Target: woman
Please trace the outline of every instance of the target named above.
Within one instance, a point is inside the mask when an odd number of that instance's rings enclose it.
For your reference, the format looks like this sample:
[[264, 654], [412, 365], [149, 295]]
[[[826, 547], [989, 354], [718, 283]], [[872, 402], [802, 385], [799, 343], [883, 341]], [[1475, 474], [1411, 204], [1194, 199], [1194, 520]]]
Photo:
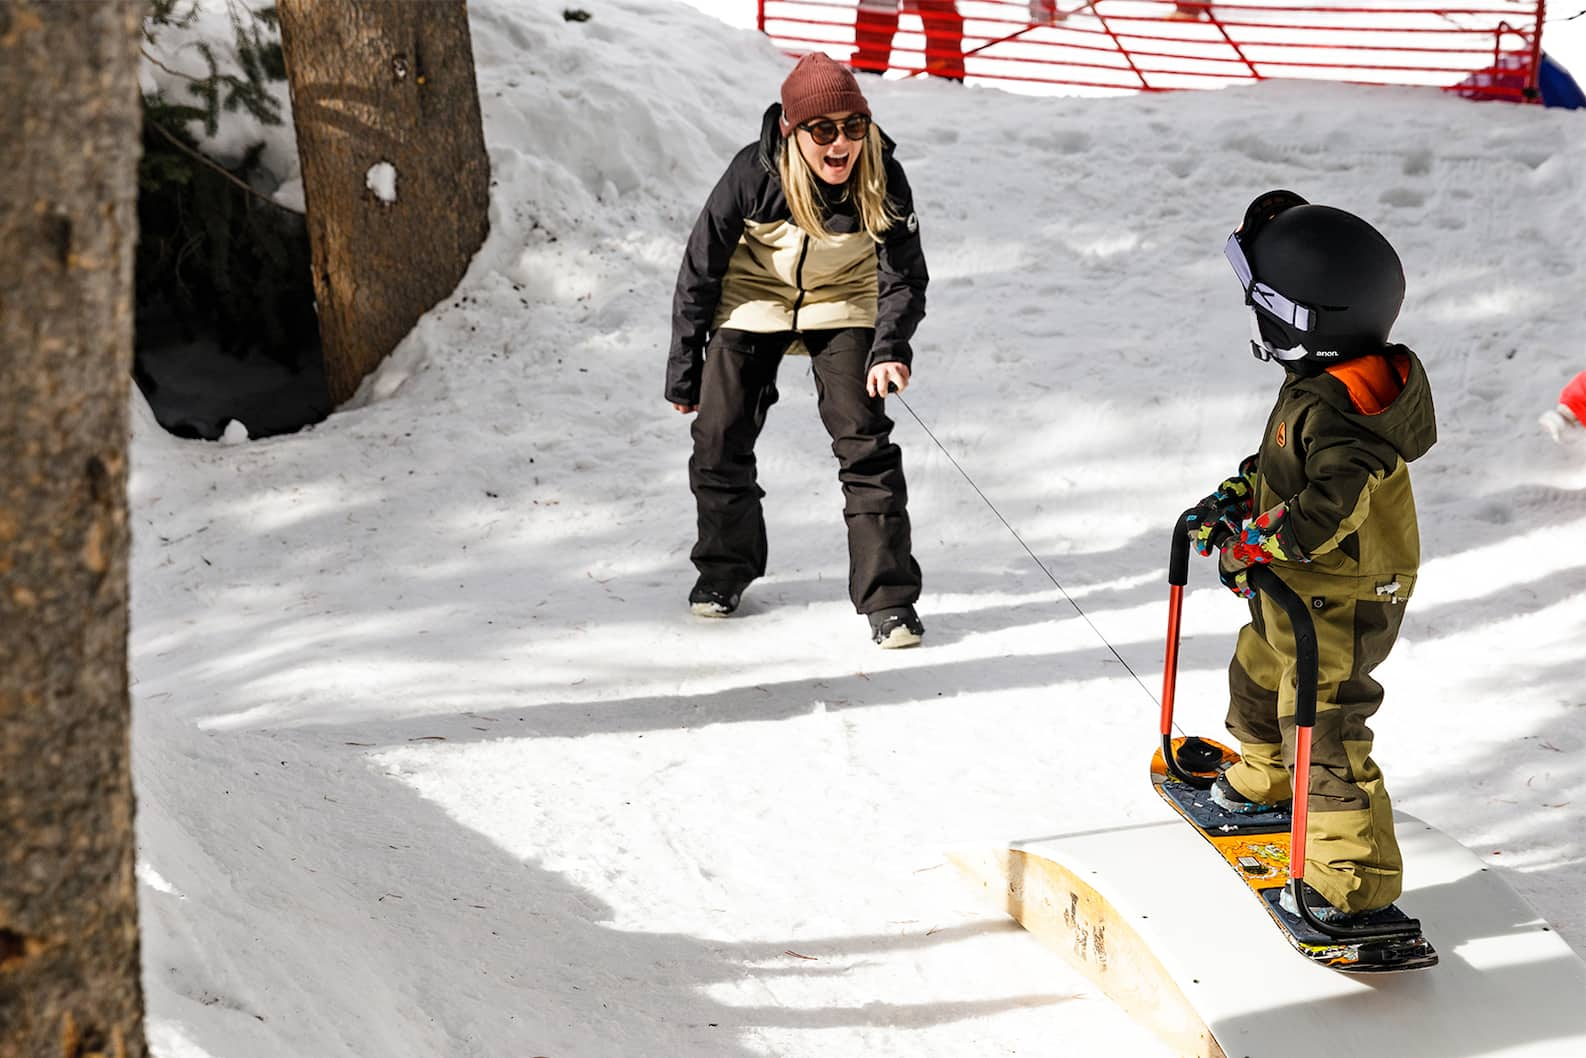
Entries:
[[697, 615], [721, 618], [733, 613], [746, 586], [766, 571], [767, 544], [753, 447], [777, 394], [774, 381], [781, 357], [797, 344], [811, 355], [820, 416], [832, 438], [844, 495], [850, 559], [850, 594], [857, 611], [869, 618], [873, 640], [885, 648], [914, 646], [924, 632], [914, 607], [921, 591], [921, 572], [913, 557], [900, 448], [891, 442], [883, 396], [909, 385], [912, 335], [923, 314], [927, 275], [909, 185], [851, 72], [820, 52], [801, 58], [763, 119], [760, 141], [739, 151], [712, 192], [690, 236], [677, 282], [665, 396], [679, 413], [696, 413], [689, 473], [698, 512], [698, 539], [691, 556], [700, 576], [689, 601]]

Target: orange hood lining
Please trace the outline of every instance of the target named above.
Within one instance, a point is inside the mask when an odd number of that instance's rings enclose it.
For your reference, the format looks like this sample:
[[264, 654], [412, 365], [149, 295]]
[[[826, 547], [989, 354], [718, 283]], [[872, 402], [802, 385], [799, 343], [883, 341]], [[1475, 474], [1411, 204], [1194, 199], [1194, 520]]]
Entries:
[[1375, 354], [1349, 360], [1326, 369], [1327, 373], [1345, 385], [1356, 411], [1365, 415], [1376, 415], [1387, 409], [1402, 391], [1408, 380], [1410, 365], [1409, 356], [1402, 352], [1390, 354]]

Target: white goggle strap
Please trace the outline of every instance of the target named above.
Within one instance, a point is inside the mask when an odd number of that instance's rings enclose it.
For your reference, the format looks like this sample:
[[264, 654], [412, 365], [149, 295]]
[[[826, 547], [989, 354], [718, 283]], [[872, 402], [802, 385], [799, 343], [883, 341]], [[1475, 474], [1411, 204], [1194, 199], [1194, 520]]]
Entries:
[[1295, 302], [1266, 284], [1254, 281], [1253, 273], [1238, 241], [1237, 232], [1230, 235], [1225, 245], [1225, 254], [1248, 297], [1278, 319], [1301, 331], [1311, 331], [1314, 324], [1314, 313], [1310, 308]]
[[1272, 359], [1275, 351], [1262, 334], [1260, 328], [1258, 315], [1253, 308], [1246, 306], [1248, 310], [1250, 333], [1251, 350], [1256, 359], [1264, 361]]

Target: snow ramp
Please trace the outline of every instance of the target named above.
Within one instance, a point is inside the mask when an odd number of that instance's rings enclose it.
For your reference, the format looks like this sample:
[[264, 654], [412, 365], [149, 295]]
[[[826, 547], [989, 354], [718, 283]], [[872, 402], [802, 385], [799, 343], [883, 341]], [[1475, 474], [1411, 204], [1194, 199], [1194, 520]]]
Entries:
[[1398, 813], [1397, 829], [1408, 870], [1400, 906], [1419, 919], [1442, 961], [1428, 971], [1349, 976], [1309, 963], [1291, 950], [1260, 905], [1191, 827], [1174, 820], [955, 850], [948, 855], [997, 904], [1183, 1055], [1220, 1058], [1334, 1058], [1338, 1055], [1539, 1058], [1586, 1055], [1586, 963], [1494, 872], [1454, 840], [1414, 817]]

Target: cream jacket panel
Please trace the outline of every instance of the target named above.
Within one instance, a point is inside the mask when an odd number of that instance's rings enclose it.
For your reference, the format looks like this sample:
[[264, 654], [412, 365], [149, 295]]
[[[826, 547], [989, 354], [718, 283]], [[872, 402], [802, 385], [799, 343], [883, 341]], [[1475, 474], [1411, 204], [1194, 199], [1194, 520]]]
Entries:
[[877, 306], [876, 250], [874, 241], [864, 231], [815, 239], [788, 221], [756, 222], [748, 222], [725, 272], [712, 330], [733, 329], [762, 333], [876, 326]]

